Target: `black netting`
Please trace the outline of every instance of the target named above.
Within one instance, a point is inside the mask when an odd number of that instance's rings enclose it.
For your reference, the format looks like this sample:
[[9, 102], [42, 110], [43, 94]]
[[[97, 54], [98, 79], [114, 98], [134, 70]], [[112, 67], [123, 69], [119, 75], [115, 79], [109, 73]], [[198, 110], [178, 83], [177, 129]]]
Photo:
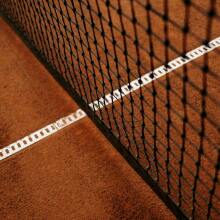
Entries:
[[0, 8], [4, 16], [39, 53], [42, 58], [53, 67], [79, 97], [81, 102], [88, 107], [95, 117], [133, 158], [146, 175], [151, 179], [164, 199], [176, 213], [184, 215], [188, 218], [209, 219], [220, 219], [220, 191], [219, 180], [220, 158], [220, 140], [219, 136], [220, 114], [220, 101], [219, 97], [220, 69], [220, 2], [215, 0], [186, 0], [172, 1], [166, 0], [160, 1], [144, 0], [58, 0], [0, 0]]

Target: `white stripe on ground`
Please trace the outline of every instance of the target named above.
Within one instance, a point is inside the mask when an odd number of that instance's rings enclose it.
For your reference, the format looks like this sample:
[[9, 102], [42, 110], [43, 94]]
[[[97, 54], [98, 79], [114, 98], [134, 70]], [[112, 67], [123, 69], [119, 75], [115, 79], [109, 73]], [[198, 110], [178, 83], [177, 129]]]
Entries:
[[[152, 72], [147, 73], [139, 78], [136, 79], [118, 89], [117, 89], [101, 98], [89, 104], [89, 107], [94, 111], [95, 111], [118, 100], [143, 86], [144, 86], [157, 79], [167, 74], [191, 61], [196, 59], [201, 56], [211, 51], [220, 46], [220, 37], [218, 37], [208, 43], [208, 46], [204, 45], [197, 48], [186, 53], [186, 58], [180, 57], [173, 60], [168, 63], [167, 67], [163, 65], [157, 68]], [[51, 124], [50, 124], [39, 130], [34, 132], [27, 136], [1, 149], [0, 150], [0, 160], [5, 159], [22, 150], [49, 136], [70, 125], [87, 116], [83, 110], [79, 109], [77, 111], [67, 116], [62, 118]]]
[[16, 153], [40, 141], [64, 128], [69, 125], [72, 124], [86, 116], [85, 112], [83, 110], [79, 109], [77, 111], [67, 116], [60, 119], [55, 122], [48, 125], [40, 129], [21, 139], [5, 147], [0, 150], [0, 160], [6, 159], [7, 157], [11, 156]]
[[125, 96], [138, 89], [163, 76], [168, 73], [169, 73], [178, 68], [193, 60], [194, 60], [203, 55], [211, 51], [220, 46], [220, 37], [218, 37], [208, 43], [209, 46], [207, 46], [203, 45], [197, 48], [186, 53], [186, 58], [180, 57], [177, 58], [173, 60], [168, 63], [169, 68], [164, 66], [164, 65], [157, 68], [152, 72], [147, 73], [139, 78], [138, 78], [123, 86], [119, 89], [114, 90], [112, 94], [110, 93], [99, 99], [89, 104], [89, 105], [92, 110], [96, 110], [112, 103], [124, 96]]

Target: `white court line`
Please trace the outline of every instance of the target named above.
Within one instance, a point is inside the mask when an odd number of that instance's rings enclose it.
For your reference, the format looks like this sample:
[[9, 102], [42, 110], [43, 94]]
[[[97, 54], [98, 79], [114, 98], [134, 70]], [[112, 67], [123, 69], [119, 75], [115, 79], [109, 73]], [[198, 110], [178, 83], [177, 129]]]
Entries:
[[[186, 53], [186, 58], [180, 57], [173, 60], [168, 63], [168, 67], [165, 67], [164, 65], [157, 68], [152, 72], [147, 73], [144, 75], [123, 86], [119, 89], [114, 90], [112, 94], [108, 94], [101, 98], [89, 104], [90, 108], [95, 111], [118, 100], [122, 97], [127, 95], [143, 86], [144, 86], [157, 79], [172, 71], [201, 56], [211, 51], [220, 46], [220, 37], [218, 37], [208, 43], [208, 46], [204, 45], [197, 48]], [[86, 113], [82, 109], [78, 109], [77, 111], [67, 116], [60, 119], [53, 123], [48, 125], [43, 128], [38, 130], [23, 138], [1, 149], [0, 150], [0, 160], [5, 159], [20, 151], [49, 136], [85, 117], [86, 117]]]
[[207, 46], [203, 45], [197, 48], [186, 53], [186, 58], [180, 57], [177, 58], [173, 60], [168, 63], [169, 68], [165, 67], [164, 65], [157, 68], [152, 72], [149, 72], [139, 78], [136, 79], [131, 82], [130, 83], [123, 86], [119, 89], [114, 90], [112, 94], [110, 93], [99, 99], [89, 104], [90, 108], [94, 110], [98, 110], [98, 109], [110, 104], [114, 102], [122, 97], [127, 95], [136, 90], [163, 76], [168, 73], [182, 66], [191, 61], [196, 59], [201, 56], [211, 51], [220, 46], [220, 37], [218, 37], [208, 43], [209, 46]]
[[69, 125], [72, 124], [86, 116], [85, 112], [83, 110], [79, 109], [77, 111], [67, 116], [60, 119], [55, 122], [48, 125], [40, 129], [21, 139], [5, 147], [0, 150], [0, 160], [6, 159], [8, 157], [32, 145], [49, 136], [55, 133]]

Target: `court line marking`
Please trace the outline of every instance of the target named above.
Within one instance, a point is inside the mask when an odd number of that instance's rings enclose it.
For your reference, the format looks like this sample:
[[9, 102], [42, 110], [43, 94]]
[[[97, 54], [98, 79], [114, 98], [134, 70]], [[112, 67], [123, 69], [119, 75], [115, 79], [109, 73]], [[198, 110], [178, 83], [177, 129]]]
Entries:
[[[167, 66], [163, 65], [157, 68], [153, 72], [149, 72], [125, 85], [118, 89], [117, 89], [101, 98], [89, 104], [89, 107], [94, 111], [95, 111], [108, 105], [131, 93], [136, 90], [165, 75], [193, 60], [211, 51], [220, 46], [220, 36], [211, 41], [207, 45], [203, 45], [186, 53], [185, 57], [179, 57], [169, 62]], [[81, 109], [79, 109], [71, 114], [58, 120], [57, 121], [46, 126], [17, 141], [7, 146], [0, 149], [0, 161], [5, 159], [22, 150], [36, 143], [49, 136], [70, 125], [74, 123], [87, 116], [85, 112]]]
[[40, 141], [66, 127], [85, 117], [87, 115], [86, 114], [83, 110], [79, 109], [73, 113], [54, 122], [34, 132], [27, 136], [26, 136], [19, 140], [5, 147], [0, 150], [0, 160], [6, 159], [6, 158], [11, 156], [16, 153]]
[[178, 68], [193, 60], [194, 60], [203, 55], [215, 49], [220, 46], [220, 37], [218, 37], [211, 41], [207, 44], [209, 46], [203, 45], [201, 46], [188, 52], [185, 54], [185, 58], [181, 57], [179, 57], [169, 62], [167, 66], [163, 65], [157, 68], [152, 71], [145, 74], [139, 78], [136, 79], [118, 89], [114, 90], [112, 94], [110, 93], [99, 99], [89, 104], [90, 108], [95, 111], [101, 108], [114, 102], [122, 97], [127, 95], [136, 90], [163, 76], [168, 73], [169, 73]]

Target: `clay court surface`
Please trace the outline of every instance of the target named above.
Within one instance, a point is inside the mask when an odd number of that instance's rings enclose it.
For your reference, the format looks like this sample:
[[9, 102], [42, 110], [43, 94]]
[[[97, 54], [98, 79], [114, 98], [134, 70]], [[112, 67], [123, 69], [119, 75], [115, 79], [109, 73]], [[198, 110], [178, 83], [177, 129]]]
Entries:
[[[7, 219], [37, 218], [42, 219], [174, 219], [173, 215], [151, 189], [134, 171], [87, 117], [86, 117], [36, 144], [0, 162], [0, 182], [1, 188], [0, 195], [0, 215]], [[167, 108], [165, 104], [167, 97], [166, 83], [168, 79], [172, 88], [170, 93], [171, 107], [176, 111], [171, 111], [172, 125], [171, 129], [170, 158], [170, 181], [171, 191], [170, 196], [176, 203], [178, 199], [178, 183], [179, 161], [182, 152], [179, 147], [182, 142], [181, 133], [184, 114], [184, 106], [182, 102], [184, 68], [188, 69], [189, 79], [186, 89], [188, 101], [187, 105], [188, 123], [186, 137], [186, 146], [183, 170], [182, 189], [181, 195], [183, 200], [182, 208], [189, 215], [191, 211], [191, 196], [195, 173], [197, 168], [194, 162], [197, 158], [198, 147], [200, 143], [197, 129], [201, 123], [200, 118], [203, 84], [201, 67], [204, 61], [204, 55], [195, 60], [157, 80], [143, 87], [141, 91], [145, 101], [143, 106], [147, 128], [144, 132], [148, 154], [151, 160], [146, 160], [144, 148], [137, 147], [142, 144], [142, 117], [140, 95], [140, 89], [124, 98], [124, 119], [127, 124], [126, 130], [118, 129], [117, 124], [122, 124], [121, 113], [121, 103], [117, 101], [103, 110], [96, 113], [106, 124], [116, 136], [119, 134], [121, 143], [132, 153], [143, 167], [153, 166], [150, 176], [158, 179], [159, 184], [166, 190], [166, 160], [167, 140], [164, 132], [167, 126], [166, 115]], [[105, 94], [124, 85], [149, 71], [152, 64], [148, 54], [150, 49], [147, 43], [148, 39], [142, 28], [148, 24], [144, 19], [146, 15], [143, 5], [135, 3], [137, 18], [141, 23], [138, 27], [140, 46], [141, 67], [137, 70], [136, 59], [136, 50], [132, 40], [135, 34], [134, 29], [130, 21], [125, 19], [124, 24], [131, 37], [127, 39], [128, 49], [128, 63], [131, 70], [131, 79], [127, 78], [125, 59], [123, 52], [123, 41], [120, 31], [115, 31], [115, 37], [119, 46], [116, 51], [121, 63], [117, 69], [113, 57], [105, 58], [106, 54], [100, 48], [106, 48], [113, 54], [112, 42], [108, 41], [104, 42], [100, 32], [102, 28], [98, 17], [91, 17], [84, 4], [78, 5], [77, 1], [75, 6], [86, 18], [93, 19], [95, 23], [100, 25], [94, 33], [91, 26], [79, 19], [80, 28], [72, 45], [68, 44], [71, 34], [71, 26], [68, 20], [58, 10], [50, 11], [50, 6], [43, 3], [37, 5], [44, 13], [38, 17], [36, 28], [40, 31], [40, 23], [47, 19], [46, 28], [35, 39], [39, 44], [39, 48], [43, 48], [48, 42], [51, 47], [56, 35], [57, 29], [66, 34], [64, 41], [55, 45], [54, 50], [46, 51], [50, 60], [55, 60], [53, 64], [69, 81], [68, 68], [74, 66], [75, 80], [82, 83], [72, 85], [88, 104]], [[25, 45], [7, 23], [1, 19], [0, 26], [0, 149], [21, 138], [79, 109], [75, 103]], [[204, 142], [204, 156], [201, 163], [200, 179], [197, 185], [198, 194], [196, 198], [196, 217], [201, 218], [208, 212], [202, 208], [206, 206], [215, 173], [215, 165], [212, 161], [217, 161], [218, 151], [220, 140], [218, 127], [220, 123], [219, 95], [220, 67], [220, 49], [217, 48], [208, 53], [210, 70], [214, 73], [207, 76], [209, 94], [206, 98], [206, 133], [207, 137]], [[206, 35], [206, 19], [197, 12], [192, 10], [189, 26], [194, 34], [189, 36], [186, 50], [189, 51], [202, 45], [199, 39], [204, 39]], [[155, 163], [154, 140], [154, 127], [152, 121], [154, 114], [152, 110], [155, 101], [151, 95], [155, 89], [157, 93], [157, 164]], [[181, 26], [184, 19], [184, 13], [177, 0], [170, 8], [170, 17]], [[180, 51], [182, 50], [181, 33], [176, 26], [170, 26], [170, 42]], [[57, 62], [55, 58], [57, 49], [63, 58], [66, 53], [62, 46], [63, 45], [71, 51], [87, 54], [79, 57], [78, 61], [70, 52], [66, 64]], [[220, 36], [220, 4], [217, 3], [217, 19], [214, 18], [210, 40]], [[164, 24], [162, 20], [152, 13], [151, 19], [154, 30], [161, 38], [165, 37], [161, 30]], [[212, 219], [217, 219], [218, 211], [220, 207], [220, 188], [217, 184], [216, 191], [217, 197], [213, 199], [214, 207], [212, 214]], [[155, 55], [164, 54], [165, 47], [153, 36]], [[71, 10], [55, 1], [56, 6], [63, 10], [64, 14], [75, 16]], [[132, 121], [130, 100], [131, 96], [134, 101], [134, 106], [135, 129], [132, 128]], [[120, 20], [115, 10], [111, 10], [116, 28], [120, 29]], [[123, 9], [130, 18], [132, 11], [125, 1], [121, 1]], [[163, 64], [165, 57], [155, 58], [154, 68]], [[204, 10], [208, 7], [205, 1], [193, 1]], [[158, 0], [152, 6], [159, 11], [163, 11], [163, 6]], [[104, 14], [108, 14], [104, 2], [100, 0], [100, 9]], [[107, 36], [112, 36], [111, 30], [105, 22], [104, 29]], [[176, 52], [169, 50], [169, 57], [170, 61], [178, 56]], [[95, 36], [100, 46], [97, 52], [93, 42]], [[100, 73], [100, 67], [104, 73], [105, 86], [101, 85], [103, 79]], [[122, 76], [121, 85], [118, 81], [116, 71]], [[101, 54], [102, 62], [101, 66], [97, 59], [97, 54]], [[95, 1], [91, 1], [94, 10], [98, 10]], [[63, 19], [61, 25], [55, 22], [56, 18]], [[117, 1], [112, 1], [112, 9], [117, 6]], [[94, 73], [95, 77], [87, 73], [87, 68]], [[130, 148], [129, 138], [135, 141]], [[111, 65], [111, 72], [106, 68], [106, 64]], [[48, 39], [49, 28], [52, 37]], [[30, 10], [29, 14], [35, 14], [34, 10]], [[86, 31], [91, 35], [82, 35]], [[113, 79], [113, 84], [109, 81], [109, 77]], [[86, 44], [93, 53], [86, 49]], [[48, 13], [53, 15], [48, 19]], [[109, 113], [114, 115], [109, 119]], [[54, 25], [50, 30], [49, 24]], [[94, 66], [90, 63], [94, 59]], [[25, 8], [30, 6], [25, 3]], [[93, 89], [96, 85], [97, 91]]]
[[[0, 177], [0, 216], [4, 219], [165, 219], [175, 219], [171, 213], [160, 200], [103, 136], [87, 117], [43, 141], [1, 162]], [[0, 118], [1, 122], [0, 135], [1, 148], [63, 116], [75, 111], [78, 107], [50, 75], [5, 22], [1, 18], [0, 23], [0, 63], [0, 98], [1, 102], [0, 109]]]

